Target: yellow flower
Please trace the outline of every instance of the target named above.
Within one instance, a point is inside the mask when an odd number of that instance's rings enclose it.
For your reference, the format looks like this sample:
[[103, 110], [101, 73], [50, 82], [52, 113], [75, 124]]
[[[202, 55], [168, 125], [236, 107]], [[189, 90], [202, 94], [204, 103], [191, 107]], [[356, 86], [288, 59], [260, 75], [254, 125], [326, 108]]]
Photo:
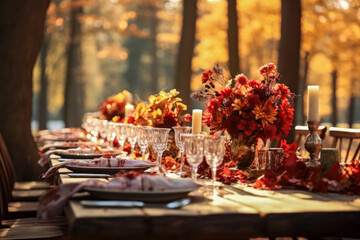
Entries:
[[235, 90], [234, 92], [237, 94], [241, 95], [245, 95], [247, 93], [252, 90], [252, 87], [248, 86], [240, 85], [242, 86], [238, 86]]
[[238, 110], [239, 111], [239, 115], [240, 115], [242, 111], [241, 112], [241, 108], [242, 102], [241, 104], [241, 99], [235, 99], [234, 103], [231, 105], [233, 106], [233, 110]]
[[276, 113], [277, 107], [275, 106], [271, 103], [271, 99], [269, 99], [263, 104], [259, 104], [255, 106], [253, 111], [252, 111], [255, 115], [255, 119], [260, 119], [263, 127], [269, 124], [269, 123], [273, 123], [276, 119], [277, 111]]

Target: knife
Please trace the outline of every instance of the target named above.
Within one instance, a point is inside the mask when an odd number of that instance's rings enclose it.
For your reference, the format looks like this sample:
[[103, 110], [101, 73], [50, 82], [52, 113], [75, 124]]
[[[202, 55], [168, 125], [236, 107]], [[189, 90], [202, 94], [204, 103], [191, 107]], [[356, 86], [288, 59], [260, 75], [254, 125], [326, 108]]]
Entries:
[[69, 160], [75, 160], [88, 161], [95, 160], [93, 159], [81, 159], [67, 158], [56, 158], [58, 159], [54, 159], [60, 162], [63, 162]]
[[[83, 200], [79, 202], [81, 203], [81, 205], [85, 207], [109, 207], [113, 208], [130, 207], [138, 207], [142, 208], [148, 205], [141, 201], [128, 201], [100, 200], [96, 201], [88, 200]], [[163, 207], [171, 209], [176, 209], [189, 204], [191, 202], [190, 198], [183, 198], [178, 200], [177, 200], [164, 204], [149, 204], [149, 207]]]
[[100, 174], [84, 173], [69, 173], [67, 174], [69, 177], [78, 178], [108, 178], [112, 176], [109, 174]]

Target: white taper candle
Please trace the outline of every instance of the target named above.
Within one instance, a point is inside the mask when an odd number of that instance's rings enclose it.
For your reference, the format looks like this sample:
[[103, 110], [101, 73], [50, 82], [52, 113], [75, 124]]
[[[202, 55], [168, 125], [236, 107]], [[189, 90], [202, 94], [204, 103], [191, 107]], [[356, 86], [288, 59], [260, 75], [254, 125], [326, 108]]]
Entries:
[[193, 109], [192, 114], [192, 134], [199, 134], [201, 133], [202, 125], [202, 110], [198, 109]]
[[134, 106], [131, 104], [126, 104], [125, 107], [125, 118], [128, 117], [129, 114], [134, 110]]

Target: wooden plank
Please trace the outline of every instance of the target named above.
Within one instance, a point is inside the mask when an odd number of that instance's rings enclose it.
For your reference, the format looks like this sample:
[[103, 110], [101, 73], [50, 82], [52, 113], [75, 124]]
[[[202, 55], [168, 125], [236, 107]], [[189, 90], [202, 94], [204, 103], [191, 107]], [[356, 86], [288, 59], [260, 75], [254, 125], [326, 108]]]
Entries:
[[274, 213], [266, 215], [264, 219], [265, 224], [265, 231], [268, 236], [278, 237], [285, 236], [303, 236], [308, 238], [321, 237], [360, 237], [360, 211], [354, 212], [329, 211], [327, 212], [315, 212], [293, 213], [280, 214]]
[[[149, 208], [139, 209], [135, 208], [125, 209], [109, 209], [99, 208], [89, 209], [83, 208], [77, 201], [71, 201], [66, 215], [72, 216], [70, 220], [71, 224], [70, 233], [74, 239], [92, 239], [110, 237], [115, 238], [122, 237], [130, 237], [131, 239], [150, 238], [171, 238], [176, 236], [176, 239], [182, 237], [195, 237], [201, 239], [225, 239], [235, 234], [239, 236], [258, 236], [262, 229], [260, 216], [255, 210], [245, 207], [231, 201], [219, 198], [214, 201], [208, 199], [194, 196], [193, 203], [180, 209], [174, 210], [159, 208]], [[114, 226], [122, 226], [118, 229]], [[84, 229], [91, 229], [90, 232]]]

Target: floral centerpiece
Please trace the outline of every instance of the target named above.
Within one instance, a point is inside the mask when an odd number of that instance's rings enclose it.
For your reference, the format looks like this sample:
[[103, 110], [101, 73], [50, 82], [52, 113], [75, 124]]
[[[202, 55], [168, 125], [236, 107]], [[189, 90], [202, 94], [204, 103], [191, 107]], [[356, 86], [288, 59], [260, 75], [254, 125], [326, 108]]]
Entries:
[[182, 99], [178, 97], [179, 93], [175, 88], [169, 92], [160, 91], [159, 94], [154, 95], [150, 95], [148, 99], [148, 103], [140, 102], [137, 106], [135, 111], [131, 114], [127, 120], [128, 123], [133, 123], [139, 125], [143, 125], [164, 128], [170, 128], [174, 126], [180, 126], [185, 125], [185, 123], [191, 121], [191, 115], [187, 114], [183, 116], [183, 111], [187, 110], [187, 106], [182, 103]]
[[115, 117], [117, 117], [119, 121], [125, 117], [125, 107], [127, 103], [131, 103], [132, 101], [132, 94], [125, 90], [115, 95], [111, 96], [101, 103], [101, 108], [100, 112], [102, 118], [110, 121], [111, 120]]
[[[179, 93], [175, 88], [169, 92], [160, 91], [159, 94], [154, 95], [150, 95], [147, 103], [141, 101], [137, 106], [134, 112], [130, 114], [128, 118], [125, 121], [128, 123], [132, 123], [138, 125], [150, 126], [154, 127], [163, 128], [170, 128], [174, 126], [182, 126], [191, 121], [191, 115], [182, 113], [188, 109], [186, 105], [182, 103], [182, 99], [178, 97]], [[178, 153], [178, 149], [176, 146], [174, 137], [172, 132], [170, 132], [169, 141], [169, 150], [165, 152], [164, 156], [171, 156], [175, 158]], [[153, 150], [150, 155], [154, 156], [155, 152]]]
[[205, 90], [200, 92], [196, 92], [191, 95], [193, 99], [199, 100], [208, 103], [203, 118], [203, 125], [210, 127], [211, 133], [226, 130], [231, 137], [230, 149], [232, 158], [237, 164], [239, 168], [248, 167], [253, 161], [255, 154], [255, 148], [257, 140], [262, 139], [265, 143], [267, 139], [274, 140], [279, 140], [287, 136], [292, 125], [294, 108], [293, 103], [294, 94], [292, 94], [287, 86], [277, 83], [280, 79], [280, 74], [276, 71], [276, 67], [272, 62], [259, 68], [258, 72], [262, 76], [263, 80], [249, 80], [244, 74], [240, 74], [229, 80], [225, 77], [223, 68], [217, 65], [211, 70], [205, 70], [202, 76], [202, 82], [205, 86]]

